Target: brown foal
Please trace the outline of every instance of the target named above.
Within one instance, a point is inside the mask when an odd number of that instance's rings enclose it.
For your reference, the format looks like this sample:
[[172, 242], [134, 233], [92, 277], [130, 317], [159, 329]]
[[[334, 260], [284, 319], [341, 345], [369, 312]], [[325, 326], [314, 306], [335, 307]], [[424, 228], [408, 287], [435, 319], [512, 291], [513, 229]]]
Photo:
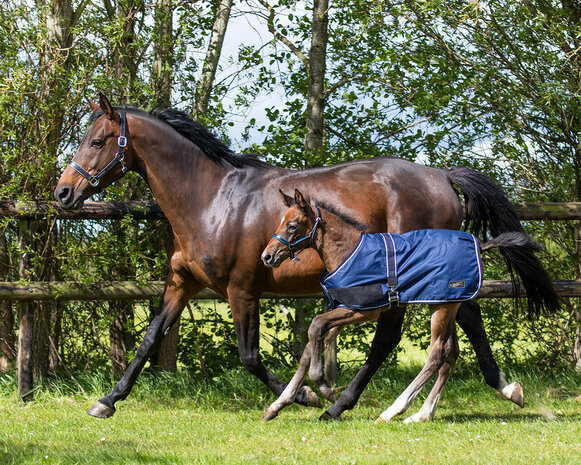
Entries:
[[[262, 254], [262, 259], [266, 266], [275, 267], [309, 247], [313, 248], [320, 256], [328, 272], [336, 270], [355, 247], [361, 235], [361, 228], [354, 227], [353, 222], [319, 204], [314, 207], [307, 201], [299, 190], [295, 190], [294, 199], [280, 192], [288, 208], [276, 232]], [[404, 422], [418, 422], [432, 419], [442, 392], [459, 353], [455, 322], [456, 315], [461, 302], [429, 304], [431, 319], [431, 340], [425, 365], [418, 375], [392, 405], [380, 415], [377, 421], [386, 422], [406, 411], [412, 402], [428, 381], [437, 373], [437, 378], [426, 400], [418, 413], [407, 418]], [[269, 420], [277, 416], [280, 410], [294, 401], [308, 371], [310, 379], [317, 384], [325, 397], [334, 401], [334, 393], [325, 379], [321, 360], [323, 346], [335, 337], [347, 325], [377, 320], [382, 312], [402, 311], [400, 307], [393, 309], [389, 307], [360, 311], [339, 307], [314, 317], [308, 332], [308, 343], [302, 355], [298, 369], [282, 394], [264, 411], [263, 420]], [[523, 233], [518, 232], [511, 239], [501, 236], [482, 246], [483, 250], [494, 247], [510, 245], [506, 241], [519, 242], [519, 246], [536, 249], [536, 244]], [[518, 390], [521, 386], [512, 386]]]

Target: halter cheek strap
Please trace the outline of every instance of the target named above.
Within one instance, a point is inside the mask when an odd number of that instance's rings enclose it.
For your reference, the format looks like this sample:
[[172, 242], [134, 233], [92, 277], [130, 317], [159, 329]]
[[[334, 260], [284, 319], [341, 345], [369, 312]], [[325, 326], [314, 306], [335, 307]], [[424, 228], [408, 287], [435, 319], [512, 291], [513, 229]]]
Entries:
[[[272, 238], [276, 239], [284, 245], [288, 247], [290, 251], [290, 259], [292, 260], [301, 261], [297, 257], [300, 253], [311, 246], [313, 240], [320, 222], [321, 221], [319, 209], [315, 206], [313, 206], [316, 212], [315, 224], [307, 236], [302, 237], [292, 242], [290, 242], [282, 236], [278, 234], [274, 234]], [[299, 245], [303, 245], [307, 241], [308, 241], [300, 250], [296, 251]]]
[[124, 161], [124, 150], [127, 145], [126, 130], [126, 118], [125, 111], [120, 111], [120, 135], [118, 138], [118, 150], [112, 161], [107, 164], [97, 175], [91, 175], [77, 163], [71, 160], [68, 164], [70, 166], [74, 169], [82, 176], [89, 181], [92, 187], [98, 188], [100, 183], [101, 178], [105, 176], [110, 171], [118, 164], [121, 164], [122, 176], [128, 171]]

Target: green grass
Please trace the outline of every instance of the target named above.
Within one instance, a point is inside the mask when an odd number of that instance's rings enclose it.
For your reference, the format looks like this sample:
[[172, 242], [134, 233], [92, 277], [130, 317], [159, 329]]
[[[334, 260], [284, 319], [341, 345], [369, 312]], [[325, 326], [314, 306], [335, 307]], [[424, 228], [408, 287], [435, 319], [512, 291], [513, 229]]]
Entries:
[[[411, 380], [420, 367], [414, 366], [387, 371], [369, 386], [357, 408], [344, 414], [342, 422], [317, 422], [320, 410], [296, 406], [289, 407], [276, 419], [267, 423], [261, 422], [262, 409], [274, 399], [262, 385], [241, 369], [213, 380], [195, 380], [186, 374], [170, 375], [143, 374], [128, 400], [118, 403], [118, 411], [112, 419], [100, 420], [88, 416], [84, 410], [112, 387], [111, 381], [97, 376], [78, 378], [87, 393], [82, 395], [75, 384], [61, 380], [46, 382], [37, 389], [34, 402], [24, 404], [16, 397], [14, 376], [0, 377], [0, 464], [231, 464], [246, 463], [269, 464], [352, 464], [398, 464], [403, 463], [452, 464], [581, 464], [581, 375], [561, 373], [540, 379], [537, 373], [521, 369], [510, 373], [509, 378], [519, 380], [524, 387], [527, 404], [523, 410], [502, 399], [482, 381], [481, 375], [461, 368], [454, 373], [443, 396], [434, 421], [424, 424], [406, 425], [399, 419], [389, 424], [374, 424], [375, 419]], [[424, 398], [418, 398], [409, 413], [415, 412]]]

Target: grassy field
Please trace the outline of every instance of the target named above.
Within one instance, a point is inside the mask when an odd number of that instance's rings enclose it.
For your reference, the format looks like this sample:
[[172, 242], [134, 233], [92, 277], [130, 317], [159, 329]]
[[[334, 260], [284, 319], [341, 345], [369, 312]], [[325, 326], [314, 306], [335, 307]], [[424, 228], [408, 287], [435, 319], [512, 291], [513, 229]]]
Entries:
[[[128, 400], [119, 403], [116, 415], [106, 421], [87, 416], [85, 410], [112, 386], [111, 381], [94, 376], [79, 378], [87, 394], [81, 394], [76, 385], [59, 380], [44, 384], [36, 391], [34, 402], [22, 404], [15, 393], [13, 376], [0, 377], [0, 464], [230, 464], [247, 463], [270, 464], [398, 464], [402, 463], [453, 464], [581, 464], [581, 376], [570, 373], [540, 378], [538, 374], [521, 369], [508, 376], [523, 383], [527, 404], [523, 410], [503, 399], [483, 383], [480, 374], [461, 369], [454, 373], [443, 396], [434, 422], [407, 426], [399, 419], [389, 424], [374, 424], [374, 420], [415, 375], [419, 367], [415, 365], [384, 372], [369, 388], [357, 408], [344, 414], [343, 422], [318, 422], [319, 409], [291, 406], [268, 424], [261, 421], [262, 410], [274, 397], [242, 369], [213, 380], [196, 380], [185, 374], [169, 375], [143, 374]], [[413, 411], [420, 407], [419, 397], [412, 407]]]

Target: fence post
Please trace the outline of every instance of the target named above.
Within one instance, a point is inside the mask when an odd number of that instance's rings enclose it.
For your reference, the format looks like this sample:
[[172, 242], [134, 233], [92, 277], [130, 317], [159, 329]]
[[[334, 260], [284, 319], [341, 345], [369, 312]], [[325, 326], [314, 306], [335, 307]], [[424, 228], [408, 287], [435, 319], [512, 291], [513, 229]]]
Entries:
[[[32, 301], [26, 301], [19, 304], [19, 325], [17, 367], [18, 394], [24, 402], [32, 400], [33, 380], [33, 342], [34, 320], [34, 305]], [[31, 258], [32, 236], [30, 221], [26, 220], [19, 222], [19, 234], [20, 248], [21, 252], [19, 266], [19, 277], [24, 280], [30, 279], [31, 266], [32, 256]]]

